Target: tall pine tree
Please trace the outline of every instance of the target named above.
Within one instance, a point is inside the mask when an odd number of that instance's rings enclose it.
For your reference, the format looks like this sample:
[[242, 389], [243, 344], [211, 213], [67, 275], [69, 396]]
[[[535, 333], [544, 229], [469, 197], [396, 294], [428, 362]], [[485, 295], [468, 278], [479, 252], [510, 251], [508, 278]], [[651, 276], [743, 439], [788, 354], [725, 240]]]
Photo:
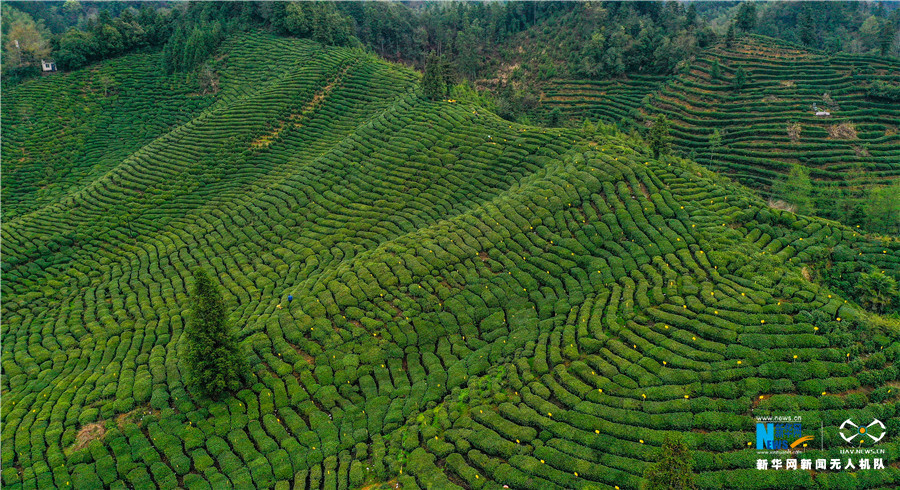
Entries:
[[709, 141], [711, 159], [714, 165], [716, 162], [716, 155], [718, 151], [722, 144], [722, 138], [721, 133], [716, 128], [710, 136]]
[[748, 81], [748, 76], [746, 70], [742, 67], [738, 67], [735, 73], [733, 80], [733, 85], [734, 89], [738, 91], [742, 90]]
[[793, 205], [797, 214], [813, 214], [815, 210], [814, 202], [812, 196], [813, 185], [810, 177], [809, 170], [805, 167], [796, 164], [791, 167], [789, 174], [785, 180], [777, 182], [773, 187], [774, 193], [787, 202]]
[[664, 115], [660, 114], [657, 117], [649, 133], [648, 141], [650, 148], [653, 152], [655, 158], [668, 153], [670, 144], [669, 139], [669, 124]]
[[756, 5], [752, 2], [745, 2], [740, 5], [740, 7], [735, 19], [736, 26], [745, 31], [749, 31], [755, 27], [757, 19]]
[[652, 490], [684, 490], [696, 488], [695, 479], [693, 472], [693, 459], [690, 451], [686, 444], [680, 439], [667, 435], [664, 440], [663, 445], [658, 454], [658, 461], [646, 469], [645, 476], [649, 482], [648, 488]]
[[224, 303], [218, 288], [211, 280], [205, 270], [198, 268], [194, 273], [194, 286], [190, 296], [190, 315], [186, 328], [186, 333], [188, 344], [187, 362], [188, 372], [188, 383], [199, 393], [205, 397], [216, 399], [228, 391], [234, 391], [240, 388], [247, 369], [245, 360], [235, 336], [229, 331]]
[[437, 100], [442, 98], [446, 95], [448, 88], [446, 84], [445, 71], [445, 65], [443, 60], [432, 52], [429, 56], [426, 62], [425, 71], [422, 81], [423, 94], [428, 98], [432, 100]]

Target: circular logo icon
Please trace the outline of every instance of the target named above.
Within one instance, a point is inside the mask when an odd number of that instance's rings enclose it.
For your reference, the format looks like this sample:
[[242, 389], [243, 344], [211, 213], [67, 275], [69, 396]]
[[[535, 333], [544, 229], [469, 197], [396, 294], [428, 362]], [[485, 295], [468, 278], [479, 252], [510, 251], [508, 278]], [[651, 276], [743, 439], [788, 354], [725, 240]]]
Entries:
[[859, 442], [861, 444], [865, 442], [865, 437], [871, 438], [874, 444], [878, 442], [886, 435], [886, 427], [880, 420], [874, 419], [869, 425], [857, 425], [851, 419], [847, 419], [840, 425], [840, 436], [847, 442], [853, 442], [857, 437], [864, 436]]

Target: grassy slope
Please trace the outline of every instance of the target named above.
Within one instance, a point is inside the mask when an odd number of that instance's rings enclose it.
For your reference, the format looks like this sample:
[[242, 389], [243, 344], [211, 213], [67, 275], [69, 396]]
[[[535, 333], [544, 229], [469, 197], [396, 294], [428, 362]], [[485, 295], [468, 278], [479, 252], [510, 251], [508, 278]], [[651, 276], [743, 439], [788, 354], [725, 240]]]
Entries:
[[[690, 73], [675, 75], [665, 82], [643, 77], [618, 83], [583, 81], [558, 81], [547, 90], [548, 101], [578, 118], [589, 117], [615, 122], [622, 118], [643, 123], [663, 112], [672, 120], [674, 144], [686, 154], [694, 153], [698, 161], [713, 169], [723, 171], [750, 186], [767, 186], [796, 163], [809, 167], [813, 179], [845, 181], [852, 167], [861, 166], [863, 182], [886, 183], [900, 175], [900, 133], [897, 123], [900, 112], [895, 104], [865, 99], [865, 92], [869, 81], [876, 78], [896, 82], [900, 65], [895, 61], [842, 54], [834, 56], [819, 55], [760, 36], [748, 36], [740, 40], [732, 51], [721, 45], [705, 51], [691, 66]], [[830, 137], [826, 127], [845, 122], [854, 124], [859, 138], [839, 139]], [[832, 109], [832, 118], [825, 119], [814, 116], [811, 104], [823, 107], [822, 94], [828, 92], [840, 109]], [[750, 76], [750, 82], [740, 93], [732, 90], [732, 80], [737, 67], [743, 67]], [[714, 155], [710, 154], [709, 137], [717, 127], [723, 134], [723, 147]], [[792, 143], [787, 132], [788, 122], [798, 122], [802, 129], [799, 140]], [[715, 59], [720, 63], [722, 76], [716, 80], [710, 73]]]
[[[534, 488], [636, 485], [667, 429], [682, 433], [695, 452], [703, 489], [740, 482], [761, 487], [817, 481], [841, 486], [843, 475], [754, 471], [753, 415], [763, 413], [803, 414], [806, 425], [824, 424], [829, 445], [836, 448], [836, 428], [848, 415], [896, 420], [896, 396], [886, 394], [900, 351], [897, 330], [873, 328], [846, 299], [802, 278], [802, 265], [819, 257], [875, 265], [895, 275], [900, 274], [900, 242], [868, 238], [836, 224], [771, 210], [747, 191], [683, 160], [653, 160], [620, 136], [609, 134], [586, 139], [573, 132], [516, 126], [467, 104], [423, 101], [414, 95], [416, 74], [354, 52], [254, 34], [226, 44], [221, 93], [184, 122], [148, 139], [114, 143], [133, 152], [120, 154], [89, 182], [72, 178], [56, 195], [10, 194], [26, 213], [4, 222], [2, 475], [5, 488], [116, 486], [269, 487], [283, 481], [302, 487], [348, 488], [363, 480], [399, 476], [403, 485]], [[199, 265], [215, 271], [253, 365], [250, 384], [234, 398], [215, 404], [193, 399], [184, 387], [180, 358], [190, 269]], [[103, 440], [74, 451], [79, 429], [98, 422], [108, 428]], [[861, 487], [897, 484], [900, 470], [857, 474]], [[22, 91], [22, 105], [45, 84], [65, 84], [49, 77]], [[879, 446], [896, 455], [896, 426]], [[70, 76], [74, 88], [94, 80], [89, 72]]]

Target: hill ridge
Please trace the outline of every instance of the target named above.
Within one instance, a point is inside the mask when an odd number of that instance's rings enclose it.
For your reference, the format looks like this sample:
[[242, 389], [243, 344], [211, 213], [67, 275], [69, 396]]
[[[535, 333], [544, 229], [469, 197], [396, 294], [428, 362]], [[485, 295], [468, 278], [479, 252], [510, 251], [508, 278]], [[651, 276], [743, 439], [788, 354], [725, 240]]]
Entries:
[[[850, 284], [872, 267], [900, 275], [900, 240], [866, 235], [840, 224], [770, 208], [749, 190], [688, 160], [667, 156], [654, 160], [640, 141], [602, 125], [596, 133], [513, 124], [467, 102], [428, 101], [415, 94], [416, 73], [345, 49], [327, 49], [324, 58], [284, 78], [258, 66], [276, 53], [320, 52], [306, 42], [253, 33], [223, 46], [222, 89], [247, 95], [249, 82], [268, 92], [222, 108], [222, 118], [192, 122], [183, 140], [159, 140], [155, 154], [141, 145], [146, 169], [188, 168], [185, 173], [136, 174], [132, 192], [102, 186], [107, 207], [124, 206], [116, 215], [80, 216], [98, 223], [66, 243], [59, 215], [27, 228], [19, 222], [3, 223], [4, 253], [2, 384], [2, 480], [9, 488], [203, 487], [352, 488], [392, 479], [409, 488], [526, 488], [639, 487], [665, 436], [679, 432], [694, 455], [698, 487], [814, 485], [840, 481], [841, 473], [756, 471], [752, 444], [755, 414], [798, 413], [811, 425], [823, 424], [830, 448], [803, 453], [810, 458], [838, 457], [837, 426], [849, 415], [898, 420], [893, 386], [900, 346], [897, 324], [860, 309]], [[183, 380], [189, 274], [197, 265], [208, 269], [220, 289], [251, 366], [247, 387], [217, 403], [195, 398]], [[299, 126], [288, 124], [350, 59], [359, 59]], [[853, 481], [869, 489], [900, 482], [900, 472], [893, 467], [882, 472], [858, 472]], [[895, 452], [894, 422], [878, 448]], [[272, 143], [253, 149], [251, 143], [281, 127]], [[106, 434], [90, 442], [81, 431], [98, 427]], [[123, 221], [142, 199], [147, 210]]]

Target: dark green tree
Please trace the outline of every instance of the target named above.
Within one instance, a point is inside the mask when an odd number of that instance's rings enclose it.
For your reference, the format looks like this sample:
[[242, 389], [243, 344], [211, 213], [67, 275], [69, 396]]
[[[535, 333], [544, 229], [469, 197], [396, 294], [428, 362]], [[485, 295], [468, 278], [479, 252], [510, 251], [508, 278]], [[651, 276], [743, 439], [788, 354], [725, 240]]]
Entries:
[[596, 131], [596, 126], [586, 117], [582, 125], [582, 132], [586, 137], [590, 137], [594, 135]]
[[802, 43], [808, 45], [813, 45], [816, 38], [816, 30], [811, 7], [807, 4], [803, 4], [802, 11], [798, 14], [799, 32], [799, 36]]
[[659, 156], [667, 154], [670, 147], [669, 124], [664, 115], [660, 114], [656, 119], [650, 130], [648, 139], [648, 143], [654, 155], [654, 158], [659, 158]]
[[719, 62], [717, 58], [713, 63], [711, 67], [711, 74], [712, 78], [717, 80], [722, 77], [721, 76], [721, 68]]
[[795, 207], [795, 213], [800, 214], [811, 214], [815, 212], [814, 203], [812, 197], [812, 182], [807, 168], [800, 165], [793, 165], [787, 178], [775, 185], [775, 194], [783, 200]]
[[716, 163], [716, 156], [718, 151], [722, 144], [722, 139], [721, 134], [718, 129], [715, 129], [711, 135], [710, 134], [709, 142], [711, 158], [714, 164]]
[[750, 31], [755, 27], [757, 19], [757, 12], [755, 2], [742, 2], [735, 18], [735, 23], [737, 27], [745, 31]]
[[877, 313], [882, 313], [890, 309], [891, 305], [895, 303], [898, 299], [898, 294], [897, 283], [895, 279], [874, 268], [870, 273], [861, 273], [857, 286], [863, 305]]
[[688, 8], [686, 12], [685, 17], [684, 27], [688, 29], [693, 28], [697, 21], [697, 17], [698, 17], [695, 3], [691, 3]]
[[739, 67], [735, 72], [733, 80], [733, 86], [735, 90], [739, 91], [743, 89], [748, 81], [748, 76], [746, 72], [743, 67]]
[[475, 80], [479, 64], [483, 61], [482, 49], [485, 44], [482, 40], [483, 30], [477, 19], [457, 34], [454, 46], [458, 54], [457, 59], [457, 65], [460, 73], [470, 80]]
[[548, 125], [551, 127], [559, 127], [562, 115], [559, 107], [555, 107], [550, 111], [549, 116]]
[[189, 385], [201, 395], [213, 399], [217, 399], [227, 392], [236, 390], [240, 388], [247, 370], [247, 364], [236, 338], [230, 331], [224, 304], [221, 294], [204, 269], [198, 267], [193, 274], [194, 284], [190, 296], [190, 314], [185, 331], [188, 347], [186, 360]]
[[882, 23], [879, 35], [878, 45], [881, 56], [887, 56], [890, 50], [891, 44], [896, 36], [897, 30], [897, 26], [892, 25], [892, 22], [885, 20]]
[[452, 88], [455, 82], [455, 76], [453, 68], [448, 56], [441, 55], [439, 58], [445, 86], [446, 88], [446, 94], [449, 95]]
[[667, 435], [664, 439], [663, 445], [657, 453], [657, 462], [646, 469], [645, 476], [649, 482], [648, 489], [653, 490], [683, 490], [696, 488], [695, 479], [693, 472], [693, 458], [687, 445], [678, 437]]
[[335, 2], [285, 2], [283, 9], [283, 16], [276, 21], [272, 21], [274, 26], [286, 34], [311, 39], [324, 44], [341, 46], [350, 44], [352, 40], [352, 21], [338, 10]]
[[422, 88], [424, 96], [432, 100], [438, 100], [445, 97], [448, 89], [445, 76], [443, 59], [431, 52], [426, 62], [425, 71], [422, 81]]
[[731, 23], [726, 33], [725, 41], [728, 48], [733, 48], [734, 44], [736, 36], [735, 37], [734, 23]]
[[868, 220], [868, 228], [874, 231], [889, 234], [895, 234], [900, 233], [900, 179], [891, 185], [879, 186], [874, 186], [868, 189], [868, 197], [865, 201], [865, 213]]
[[71, 29], [61, 36], [58, 43], [59, 47], [56, 53], [56, 60], [61, 68], [69, 70], [79, 68], [92, 61], [96, 51], [96, 41], [92, 33]]

